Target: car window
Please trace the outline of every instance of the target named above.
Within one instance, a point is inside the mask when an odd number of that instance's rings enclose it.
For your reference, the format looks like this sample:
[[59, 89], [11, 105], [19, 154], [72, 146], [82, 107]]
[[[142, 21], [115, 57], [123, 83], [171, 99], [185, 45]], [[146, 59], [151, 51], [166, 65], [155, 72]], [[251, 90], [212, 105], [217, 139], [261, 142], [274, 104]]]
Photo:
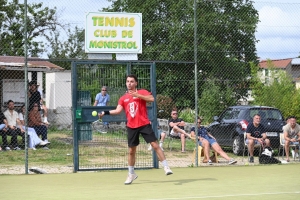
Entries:
[[283, 120], [282, 116], [279, 110], [274, 109], [262, 108], [264, 109], [257, 108], [259, 109], [251, 109], [250, 111], [250, 115], [252, 119], [255, 114], [259, 114], [261, 117], [261, 119], [270, 119], [279, 120]]
[[240, 112], [240, 110], [238, 109], [227, 109], [225, 112], [224, 111], [220, 117], [220, 120], [227, 120], [234, 119], [238, 119]]
[[233, 109], [228, 109], [222, 113], [220, 117], [220, 120], [227, 120], [232, 118], [232, 113], [233, 115], [232, 110]]

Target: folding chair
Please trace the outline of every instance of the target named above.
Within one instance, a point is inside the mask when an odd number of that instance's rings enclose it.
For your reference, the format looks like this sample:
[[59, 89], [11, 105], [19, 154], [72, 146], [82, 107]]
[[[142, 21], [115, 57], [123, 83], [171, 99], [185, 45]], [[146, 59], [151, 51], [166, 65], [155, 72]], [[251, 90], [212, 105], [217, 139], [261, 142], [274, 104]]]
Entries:
[[[280, 144], [278, 148], [278, 160], [280, 155], [280, 151], [282, 148], [282, 159], [284, 159], [285, 146], [284, 137], [284, 133], [280, 133]], [[292, 148], [296, 149], [296, 147], [300, 144], [296, 145], [298, 144], [290, 144], [290, 148]], [[294, 160], [295, 162], [295, 157], [297, 156], [294, 156]], [[300, 155], [299, 157], [299, 162], [300, 160]], [[289, 153], [291, 152], [287, 152], [285, 153]]]
[[[198, 145], [198, 165], [200, 165], [202, 161], [202, 155], [204, 160], [205, 159], [205, 157], [207, 160], [211, 158], [207, 158], [204, 156], [204, 148], [202, 146]], [[218, 163], [218, 154], [212, 150], [211, 151], [213, 152], [213, 156], [216, 163]], [[192, 160], [193, 158], [192, 163], [194, 163], [196, 156], [196, 149], [195, 147], [192, 158]]]
[[[244, 157], [246, 149], [247, 147], [247, 151], [248, 153], [247, 156], [248, 154], [248, 159], [249, 161], [250, 153], [248, 149], [248, 144], [246, 142], [247, 137], [247, 133], [245, 131], [244, 136], [244, 144], [243, 155], [242, 162], [244, 159]], [[259, 148], [259, 155], [261, 154], [262, 148], [261, 144], [260, 143], [256, 143], [255, 145], [254, 143], [254, 151], [255, 149], [255, 148]]]

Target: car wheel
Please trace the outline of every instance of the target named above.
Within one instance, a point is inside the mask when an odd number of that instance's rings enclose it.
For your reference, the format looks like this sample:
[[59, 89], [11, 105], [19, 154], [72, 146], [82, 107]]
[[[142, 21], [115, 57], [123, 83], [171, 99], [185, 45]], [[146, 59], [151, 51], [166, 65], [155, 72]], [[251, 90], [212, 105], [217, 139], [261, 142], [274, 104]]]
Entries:
[[242, 137], [236, 136], [235, 136], [233, 141], [232, 148], [234, 154], [237, 155], [242, 155], [244, 146], [243, 141], [241, 138]]

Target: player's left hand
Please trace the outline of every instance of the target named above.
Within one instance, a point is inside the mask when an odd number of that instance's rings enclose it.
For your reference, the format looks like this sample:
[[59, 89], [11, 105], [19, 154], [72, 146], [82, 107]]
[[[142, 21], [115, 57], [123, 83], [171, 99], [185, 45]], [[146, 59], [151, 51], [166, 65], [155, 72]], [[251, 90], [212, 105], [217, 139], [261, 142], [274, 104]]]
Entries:
[[135, 97], [139, 97], [139, 95], [137, 91], [129, 90], [128, 89], [128, 93], [132, 96]]

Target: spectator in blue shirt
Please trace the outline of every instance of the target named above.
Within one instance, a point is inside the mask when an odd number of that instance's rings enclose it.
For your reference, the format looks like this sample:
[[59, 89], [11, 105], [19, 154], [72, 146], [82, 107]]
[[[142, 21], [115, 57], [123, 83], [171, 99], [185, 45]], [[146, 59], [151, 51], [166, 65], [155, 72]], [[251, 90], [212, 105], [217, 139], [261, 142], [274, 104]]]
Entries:
[[[200, 147], [201, 145], [204, 149], [204, 153], [205, 157], [209, 160], [207, 161], [211, 166], [212, 162], [209, 156], [210, 147], [217, 153], [221, 156], [227, 160], [229, 165], [234, 164], [237, 162], [237, 161], [232, 158], [231, 158], [225, 153], [217, 142], [215, 138], [210, 134], [209, 133], [209, 129], [208, 131], [205, 127], [201, 126], [201, 120], [198, 116], [197, 123], [198, 140]], [[192, 127], [191, 130], [191, 137], [196, 137], [195, 128], [196, 127]]]

